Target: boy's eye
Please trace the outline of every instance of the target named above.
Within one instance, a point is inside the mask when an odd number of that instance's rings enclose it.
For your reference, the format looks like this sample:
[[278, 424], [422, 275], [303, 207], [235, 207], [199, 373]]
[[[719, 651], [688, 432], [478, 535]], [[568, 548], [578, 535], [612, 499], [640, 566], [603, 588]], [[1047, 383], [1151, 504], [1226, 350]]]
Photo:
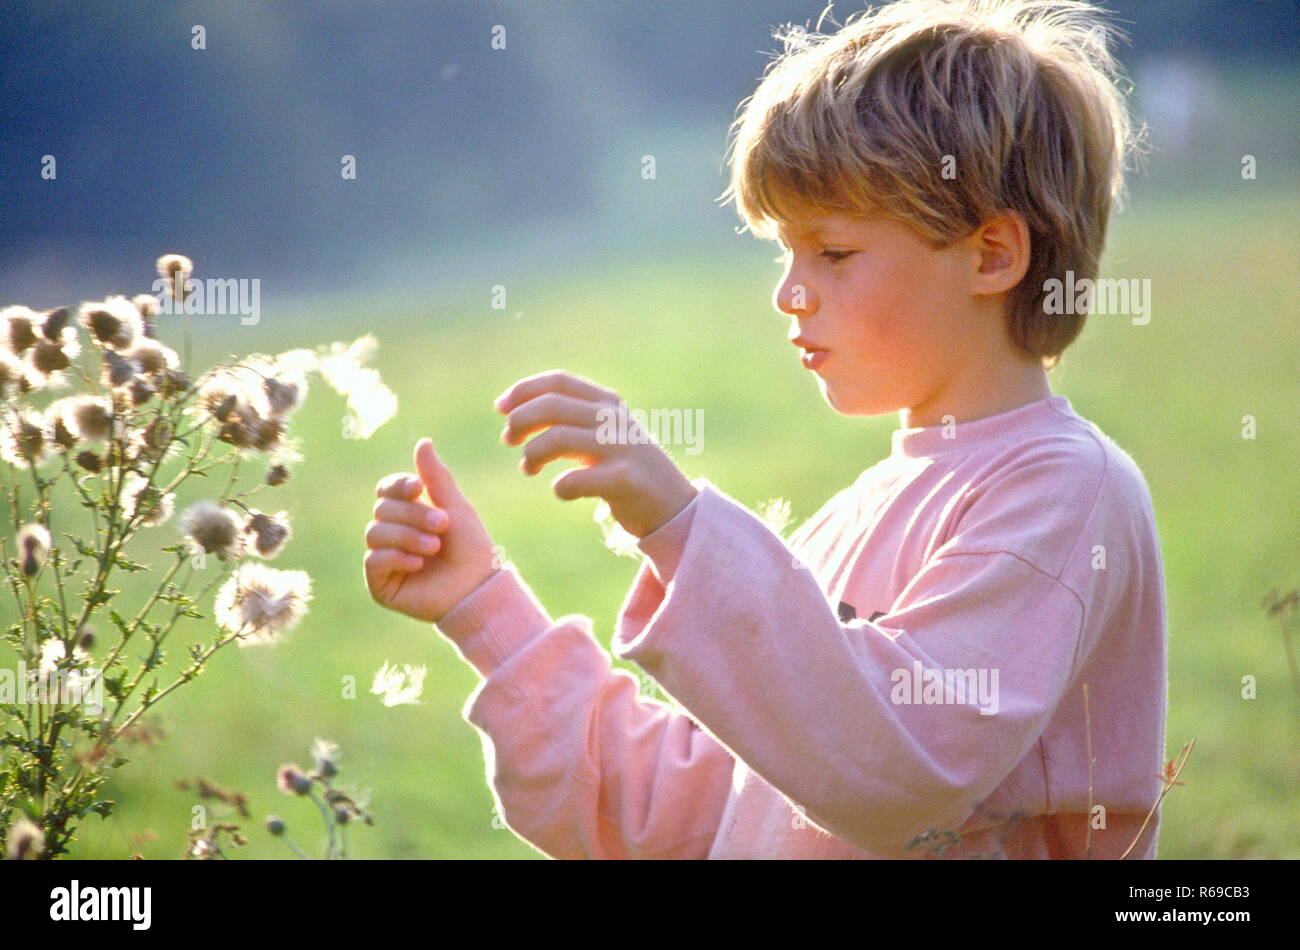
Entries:
[[[828, 260], [832, 263], [838, 263], [855, 253], [855, 251], [839, 252], [841, 251], [824, 250], [820, 256]], [[775, 263], [784, 264], [789, 258], [791, 254], [790, 250], [785, 250], [777, 257], [773, 259]]]

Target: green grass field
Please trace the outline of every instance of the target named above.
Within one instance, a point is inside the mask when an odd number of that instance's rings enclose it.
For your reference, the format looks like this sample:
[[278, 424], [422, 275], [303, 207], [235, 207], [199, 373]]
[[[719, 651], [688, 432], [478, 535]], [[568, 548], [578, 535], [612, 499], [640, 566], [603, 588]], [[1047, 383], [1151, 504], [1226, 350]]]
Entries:
[[[529, 480], [517, 472], [518, 449], [502, 446], [491, 399], [518, 377], [559, 366], [617, 389], [631, 405], [702, 408], [706, 422], [703, 454], [677, 457], [689, 476], [703, 475], [752, 508], [775, 496], [790, 499], [797, 523], [886, 452], [896, 418], [846, 419], [828, 409], [785, 341], [786, 320], [768, 302], [778, 271], [769, 248], [744, 237], [726, 255], [663, 257], [512, 289], [512, 308], [502, 313], [477, 300], [363, 313], [347, 304], [309, 314], [268, 314], [256, 328], [198, 324], [195, 354], [201, 366], [225, 352], [271, 351], [376, 332], [381, 344], [378, 367], [402, 400], [399, 415], [368, 441], [341, 439], [342, 400], [318, 381], [294, 424], [307, 460], [281, 495], [296, 535], [273, 566], [308, 570], [316, 593], [308, 616], [281, 647], [220, 653], [204, 676], [157, 707], [168, 738], [153, 748], [135, 748], [109, 785], [117, 816], [87, 819], [73, 848], [74, 858], [179, 857], [196, 800], [173, 782], [200, 776], [247, 793], [253, 810], [244, 857], [289, 857], [259, 825], [265, 813], [279, 813], [299, 845], [321, 852], [323, 835], [312, 805], [278, 794], [273, 777], [281, 761], [306, 762], [314, 735], [342, 745], [342, 781], [369, 787], [376, 825], [352, 832], [353, 856], [528, 858], [539, 854], [494, 821], [479, 738], [459, 713], [478, 678], [431, 627], [377, 608], [364, 589], [360, 565], [376, 480], [390, 471], [410, 469], [413, 442], [429, 434], [500, 544], [553, 615], [586, 613], [605, 646], [638, 562], [606, 551], [592, 517], [595, 500], [561, 503], [548, 488], [562, 463]], [[1093, 318], [1052, 378], [1054, 387], [1136, 458], [1151, 486], [1162, 542], [1168, 593], [1170, 661], [1167, 759], [1194, 736], [1197, 750], [1165, 806], [1161, 858], [1300, 857], [1296, 788], [1300, 786], [1300, 699], [1288, 673], [1279, 627], [1259, 605], [1265, 590], [1300, 585], [1295, 362], [1299, 207], [1295, 195], [1254, 183], [1235, 192], [1137, 201], [1114, 221], [1105, 274], [1152, 279], [1152, 320], [1143, 327], [1117, 316]], [[429, 665], [423, 705], [386, 708], [365, 690], [383, 661]], [[136, 554], [176, 540], [174, 522], [145, 534]], [[1245, 675], [1258, 679], [1258, 699], [1240, 698]], [[210, 629], [197, 620], [173, 651]], [[1246, 414], [1257, 419], [1257, 439], [1240, 436]], [[356, 677], [359, 698], [341, 698], [346, 676]]]

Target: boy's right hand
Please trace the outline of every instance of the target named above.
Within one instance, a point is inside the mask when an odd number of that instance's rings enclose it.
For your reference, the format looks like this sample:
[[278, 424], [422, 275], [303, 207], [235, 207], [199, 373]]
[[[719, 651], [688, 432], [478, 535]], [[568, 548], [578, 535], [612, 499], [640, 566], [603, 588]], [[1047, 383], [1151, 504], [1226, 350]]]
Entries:
[[[367, 588], [375, 602], [423, 621], [436, 623], [453, 607], [490, 577], [496, 569], [494, 546], [475, 509], [456, 486], [448, 469], [436, 455], [428, 438], [418, 441], [414, 454], [418, 477], [404, 472], [387, 476], [377, 484], [374, 519], [367, 525], [365, 538], [368, 549], [363, 562]], [[432, 515], [434, 524], [425, 520]]]

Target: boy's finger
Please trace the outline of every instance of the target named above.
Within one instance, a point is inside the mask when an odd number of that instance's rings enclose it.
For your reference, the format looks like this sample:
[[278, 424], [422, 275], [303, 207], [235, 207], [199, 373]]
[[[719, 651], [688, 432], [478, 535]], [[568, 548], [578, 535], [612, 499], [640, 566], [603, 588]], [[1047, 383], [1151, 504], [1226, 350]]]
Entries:
[[522, 379], [514, 384], [494, 400], [494, 406], [498, 412], [507, 413], [520, 404], [545, 392], [556, 392], [590, 401], [618, 400], [617, 394], [590, 381], [562, 370], [552, 370]]
[[375, 576], [395, 572], [408, 573], [422, 568], [425, 562], [424, 558], [393, 548], [370, 549], [364, 557], [363, 562], [364, 569], [368, 575]]
[[552, 488], [557, 497], [563, 500], [572, 500], [585, 497], [604, 497], [611, 483], [611, 475], [607, 466], [602, 464], [569, 469], [552, 481]]
[[368, 547], [373, 549], [396, 548], [412, 554], [428, 556], [435, 554], [441, 549], [442, 541], [437, 535], [426, 533], [405, 525], [388, 522], [371, 522], [365, 533], [365, 540]]
[[467, 505], [449, 470], [438, 457], [429, 438], [423, 438], [417, 442], [414, 454], [416, 467], [424, 490], [433, 504], [440, 508], [450, 508], [460, 505]]
[[435, 508], [421, 502], [410, 502], [394, 498], [381, 498], [376, 503], [373, 510], [374, 518], [379, 521], [387, 521], [411, 526], [420, 530], [435, 532], [445, 530], [449, 522], [449, 516], [445, 510]]
[[594, 427], [600, 420], [601, 407], [589, 401], [561, 394], [547, 394], [528, 401], [510, 412], [501, 436], [503, 441], [509, 445], [517, 444], [539, 429], [558, 424]]
[[416, 476], [406, 473], [397, 473], [385, 477], [376, 485], [376, 495], [381, 498], [386, 497], [393, 498], [408, 499], [417, 494], [420, 488], [420, 479]]
[[599, 442], [595, 431], [590, 428], [560, 425], [551, 427], [535, 437], [525, 446], [520, 465], [521, 470], [528, 475], [536, 474], [550, 461], [563, 457], [577, 459], [589, 465], [598, 464], [604, 460], [609, 447]]

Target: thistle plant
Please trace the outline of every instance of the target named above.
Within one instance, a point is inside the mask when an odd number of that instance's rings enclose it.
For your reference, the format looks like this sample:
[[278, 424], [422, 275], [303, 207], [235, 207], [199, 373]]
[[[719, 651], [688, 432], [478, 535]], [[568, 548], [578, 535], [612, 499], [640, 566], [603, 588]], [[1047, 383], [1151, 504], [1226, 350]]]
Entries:
[[[290, 796], [310, 798], [320, 811], [327, 837], [325, 859], [347, 859], [347, 828], [359, 822], [373, 826], [373, 818], [364, 808], [366, 796], [350, 793], [337, 786], [339, 747], [334, 743], [317, 737], [312, 746], [313, 770], [305, 771], [295, 763], [281, 765], [276, 774], [276, 783], [282, 793]], [[237, 819], [249, 819], [248, 798], [240, 791], [224, 788], [201, 777], [196, 782], [178, 781], [175, 786], [182, 790], [193, 790], [201, 800], [214, 800], [229, 813], [224, 820], [209, 823], [206, 819], [207, 806], [204, 806], [204, 819], [189, 831], [186, 845], [181, 857], [188, 860], [230, 860], [228, 852], [249, 843], [243, 828]], [[306, 860], [312, 858], [290, 838], [286, 821], [276, 815], [267, 815], [264, 821], [265, 830], [283, 842], [296, 857]]]
[[[40, 312], [19, 305], [0, 309], [0, 474], [6, 505], [0, 539], [5, 591], [0, 591], [0, 634], [15, 654], [15, 668], [0, 668], [0, 847], [10, 854], [46, 858], [65, 853], [79, 823], [92, 813], [108, 818], [113, 804], [101, 795], [111, 771], [125, 764], [122, 745], [150, 732], [141, 717], [167, 696], [194, 680], [221, 648], [272, 645], [303, 618], [312, 595], [306, 572], [270, 568], [293, 534], [286, 513], [255, 498], [266, 491], [282, 492], [302, 454], [289, 434], [290, 419], [304, 401], [312, 372], [348, 399], [347, 435], [366, 438], [396, 412], [396, 399], [374, 370], [362, 365], [376, 348], [374, 337], [269, 355], [234, 356], [196, 375], [188, 365], [188, 317], [183, 318], [186, 360], [156, 337], [156, 322], [167, 299], [183, 314], [190, 261], [174, 253], [158, 260], [164, 293], [121, 296]], [[172, 678], [162, 670], [176, 627], [187, 623], [210, 631], [188, 645], [180, 672]], [[157, 579], [135, 603], [111, 586], [118, 574], [149, 572]], [[173, 518], [176, 497], [189, 479], [199, 479], [206, 495]], [[163, 554], [161, 566], [145, 562], [142, 548]], [[214, 591], [211, 620], [200, 608]], [[256, 485], [240, 487], [252, 468]]]
[[[364, 796], [355, 797], [337, 786], [333, 780], [337, 777], [339, 750], [337, 744], [317, 738], [312, 745], [313, 770], [305, 771], [295, 763], [283, 764], [277, 772], [277, 785], [283, 794], [311, 798], [320, 812], [327, 836], [325, 859], [347, 859], [347, 829], [358, 821], [373, 826], [373, 819], [365, 809]], [[286, 846], [300, 859], [309, 859], [308, 855], [288, 837], [286, 822], [278, 816], [268, 815], [264, 822], [268, 831], [285, 842]]]

